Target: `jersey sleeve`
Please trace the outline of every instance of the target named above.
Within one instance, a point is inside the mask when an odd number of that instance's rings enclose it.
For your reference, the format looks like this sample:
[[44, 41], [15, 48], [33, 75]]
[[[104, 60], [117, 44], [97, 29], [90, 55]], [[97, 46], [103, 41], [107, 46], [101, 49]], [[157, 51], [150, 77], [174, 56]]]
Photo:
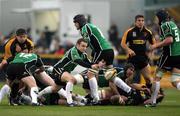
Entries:
[[130, 29], [128, 29], [124, 34], [121, 41], [124, 45], [125, 44], [129, 42], [129, 33]]
[[148, 40], [150, 44], [154, 44], [156, 40], [155, 39], [153, 36], [151, 31], [149, 31], [148, 38]]
[[40, 56], [38, 54], [37, 57], [36, 67], [40, 67], [44, 65], [42, 60]]
[[4, 46], [4, 57], [3, 55], [4, 60], [5, 60], [12, 56], [13, 55], [15, 55], [15, 51], [16, 53], [15, 48], [15, 47], [13, 43], [14, 41], [14, 39], [10, 39]]

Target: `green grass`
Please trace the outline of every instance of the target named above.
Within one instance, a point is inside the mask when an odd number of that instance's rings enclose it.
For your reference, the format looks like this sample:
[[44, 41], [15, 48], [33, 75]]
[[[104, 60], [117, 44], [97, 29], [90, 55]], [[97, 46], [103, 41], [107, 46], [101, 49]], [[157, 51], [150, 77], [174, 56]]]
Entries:
[[[142, 106], [94, 106], [76, 107], [56, 106], [42, 106], [38, 107], [28, 106], [9, 106], [7, 102], [7, 99], [3, 100], [1, 104], [0, 105], [0, 116], [42, 116], [40, 115], [47, 116], [109, 116], [107, 115], [112, 116], [180, 116], [180, 101], [179, 97], [180, 93], [177, 90], [173, 89], [166, 89], [165, 92], [165, 98], [161, 104], [157, 107], [153, 108], [146, 108]], [[79, 91], [82, 93], [83, 93], [82, 89], [78, 87], [75, 87], [75, 91]]]

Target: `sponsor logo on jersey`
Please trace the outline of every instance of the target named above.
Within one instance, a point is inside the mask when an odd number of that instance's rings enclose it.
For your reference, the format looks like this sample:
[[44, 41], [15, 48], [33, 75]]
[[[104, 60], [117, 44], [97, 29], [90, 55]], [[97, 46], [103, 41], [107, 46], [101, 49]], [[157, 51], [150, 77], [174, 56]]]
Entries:
[[136, 37], [137, 36], [136, 32], [133, 32], [133, 37]]
[[143, 40], [133, 40], [133, 44], [145, 44], [145, 41]]

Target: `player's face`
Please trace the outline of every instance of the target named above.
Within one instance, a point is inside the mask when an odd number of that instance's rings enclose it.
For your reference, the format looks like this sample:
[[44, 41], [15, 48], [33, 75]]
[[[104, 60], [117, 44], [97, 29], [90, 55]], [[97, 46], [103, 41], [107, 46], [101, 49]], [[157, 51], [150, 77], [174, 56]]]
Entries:
[[85, 52], [87, 48], [88, 44], [86, 42], [82, 42], [79, 44], [77, 44], [77, 49], [82, 52]]
[[126, 72], [126, 76], [129, 77], [131, 77], [134, 73], [134, 68], [130, 67], [132, 68], [128, 68]]
[[19, 43], [24, 43], [26, 41], [27, 37], [27, 35], [25, 34], [17, 36], [16, 37]]
[[102, 61], [99, 61], [98, 65], [100, 68], [104, 68], [106, 66], [106, 62], [104, 60], [100, 60]]
[[144, 18], [140, 17], [141, 18], [137, 18], [136, 22], [135, 20], [135, 25], [139, 28], [143, 28], [144, 24]]
[[74, 24], [77, 30], [81, 29], [80, 28], [80, 27], [79, 23], [75, 22]]

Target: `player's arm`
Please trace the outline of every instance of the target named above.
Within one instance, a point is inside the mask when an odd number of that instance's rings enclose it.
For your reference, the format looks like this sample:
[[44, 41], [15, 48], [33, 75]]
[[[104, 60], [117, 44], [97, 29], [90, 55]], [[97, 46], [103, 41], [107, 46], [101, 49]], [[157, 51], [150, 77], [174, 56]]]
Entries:
[[6, 61], [5, 58], [0, 64], [0, 70], [1, 70], [13, 60], [15, 58], [13, 56], [9, 57]]
[[6, 64], [7, 66], [7, 61], [5, 60], [3, 60], [0, 64], [0, 69], [1, 71]]
[[154, 49], [160, 48], [164, 46], [167, 46], [173, 43], [173, 37], [171, 36], [169, 36], [164, 39], [164, 40], [157, 43], [151, 46], [152, 51]]
[[160, 47], [167, 46], [173, 43], [173, 36], [172, 32], [173, 30], [171, 28], [169, 23], [166, 24], [168, 25], [163, 25], [161, 28], [163, 36], [165, 39], [153, 45], [151, 49], [162, 48]]
[[127, 44], [128, 40], [127, 42], [128, 34], [129, 30], [127, 30], [124, 34], [122, 38], [121, 43], [122, 48], [126, 51], [127, 55], [130, 56], [130, 57], [135, 55], [135, 52], [131, 49], [130, 49]]
[[150, 44], [152, 45], [156, 43], [156, 41], [154, 37], [153, 36], [152, 32], [149, 30], [148, 29], [149, 33], [149, 38], [148, 39]]
[[87, 68], [91, 68], [91, 64], [80, 59], [77, 59], [73, 61], [78, 64], [79, 64], [79, 65], [84, 67]]
[[13, 40], [15, 39], [10, 39], [4, 46], [4, 56], [3, 60], [6, 60], [14, 54], [15, 54], [16, 50], [16, 46], [17, 45], [13, 44]]
[[109, 86], [114, 94], [116, 95], [120, 95], [120, 93], [118, 91], [116, 86], [113, 82], [109, 81]]

